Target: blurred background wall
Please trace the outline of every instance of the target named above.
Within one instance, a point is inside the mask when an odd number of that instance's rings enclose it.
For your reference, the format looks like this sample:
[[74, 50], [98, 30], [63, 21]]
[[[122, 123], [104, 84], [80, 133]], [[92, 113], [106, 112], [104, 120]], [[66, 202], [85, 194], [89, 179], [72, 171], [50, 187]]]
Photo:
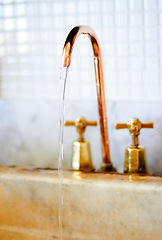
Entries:
[[[126, 122], [133, 117], [137, 117], [143, 122], [154, 121], [154, 129], [142, 129], [139, 141], [140, 145], [145, 145], [150, 172], [156, 174], [162, 174], [162, 129], [162, 0], [36, 0], [0, 0], [0, 7], [0, 164], [9, 165], [26, 165], [42, 167], [52, 167], [57, 168], [58, 162], [59, 99], [61, 54], [66, 37], [71, 29], [77, 25], [89, 25], [96, 31], [100, 44], [103, 60], [105, 87], [110, 145], [111, 160], [121, 173], [123, 169], [125, 148], [131, 143], [131, 137], [127, 130], [116, 131], [113, 125], [117, 122]], [[86, 36], [80, 36], [74, 47], [72, 62], [67, 79], [65, 119], [72, 120], [79, 116], [83, 116], [90, 120], [98, 120], [97, 99], [93, 63], [92, 51], [89, 40]], [[91, 143], [92, 156], [95, 167], [99, 168], [101, 164], [101, 152], [99, 127], [88, 127], [85, 136]], [[76, 129], [67, 126], [64, 131], [64, 168], [70, 168], [72, 148], [72, 143], [77, 137]]]

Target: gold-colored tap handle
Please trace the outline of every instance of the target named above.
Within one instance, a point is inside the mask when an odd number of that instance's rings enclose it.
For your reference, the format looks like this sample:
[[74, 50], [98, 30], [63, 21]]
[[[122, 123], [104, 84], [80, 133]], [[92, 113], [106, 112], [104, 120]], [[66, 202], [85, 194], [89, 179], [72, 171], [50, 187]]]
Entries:
[[64, 125], [67, 126], [75, 126], [75, 121], [65, 121]]
[[128, 127], [129, 126], [125, 123], [116, 123], [115, 126], [116, 129], [127, 129]]
[[[76, 121], [65, 121], [64, 125], [67, 126], [76, 126], [77, 123], [81, 121], [79, 120], [82, 118], [77, 118]], [[97, 121], [85, 121], [84, 124], [86, 126], [97, 126]]]
[[65, 126], [75, 126], [79, 134], [79, 141], [84, 141], [84, 137], [83, 137], [85, 130], [87, 126], [97, 126], [97, 121], [87, 121], [84, 117], [80, 117], [78, 118], [74, 121], [65, 121]]
[[127, 123], [119, 123], [115, 124], [116, 129], [127, 129], [129, 130], [131, 135], [132, 135], [132, 138], [133, 146], [138, 146], [138, 136], [140, 133], [141, 128], [153, 128], [153, 122], [143, 123], [140, 122], [139, 119], [135, 118], [133, 119], [132, 119]]
[[137, 119], [133, 119], [131, 120], [127, 123], [116, 123], [115, 126], [116, 129], [127, 129], [134, 128], [134, 126], [138, 127], [139, 131], [141, 128], [153, 128], [153, 122], [143, 123], [142, 123]]
[[153, 122], [150, 122], [146, 123], [142, 123], [142, 128], [153, 128], [154, 126]]
[[86, 124], [87, 122], [87, 126], [97, 126], [97, 121], [87, 121]]

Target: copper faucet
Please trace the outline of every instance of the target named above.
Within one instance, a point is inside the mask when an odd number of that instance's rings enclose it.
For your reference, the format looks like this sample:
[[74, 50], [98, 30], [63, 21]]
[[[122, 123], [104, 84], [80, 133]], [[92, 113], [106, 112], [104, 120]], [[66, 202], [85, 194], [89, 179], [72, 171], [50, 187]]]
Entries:
[[74, 44], [75, 41], [80, 34], [84, 34], [88, 35], [92, 45], [94, 57], [94, 63], [95, 71], [96, 83], [98, 99], [98, 110], [99, 114], [100, 130], [101, 137], [102, 155], [102, 159], [103, 161], [101, 169], [105, 171], [113, 171], [115, 170], [110, 160], [110, 152], [109, 148], [108, 131], [107, 124], [106, 105], [105, 101], [104, 84], [103, 73], [102, 64], [101, 53], [97, 37], [93, 29], [88, 26], [77, 26], [72, 29], [67, 37], [67, 38], [64, 45], [62, 59], [62, 65], [63, 67], [67, 67], [70, 65], [71, 61], [72, 52]]

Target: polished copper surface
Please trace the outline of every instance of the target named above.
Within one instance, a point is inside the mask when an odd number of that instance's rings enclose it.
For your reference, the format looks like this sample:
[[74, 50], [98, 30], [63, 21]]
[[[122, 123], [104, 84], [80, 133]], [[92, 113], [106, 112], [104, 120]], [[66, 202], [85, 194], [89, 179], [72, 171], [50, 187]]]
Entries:
[[94, 65], [95, 69], [96, 83], [98, 99], [98, 107], [99, 117], [100, 127], [101, 141], [102, 151], [103, 169], [110, 171], [114, 170], [111, 163], [110, 158], [109, 142], [108, 135], [106, 108], [106, 106], [104, 88], [104, 84], [103, 73], [102, 64], [101, 53], [97, 37], [93, 29], [88, 26], [77, 26], [72, 29], [67, 38], [63, 49], [62, 64], [63, 67], [67, 67], [69, 66], [71, 62], [72, 52], [75, 41], [80, 34], [86, 34], [89, 38], [91, 42], [93, 50], [94, 58]]

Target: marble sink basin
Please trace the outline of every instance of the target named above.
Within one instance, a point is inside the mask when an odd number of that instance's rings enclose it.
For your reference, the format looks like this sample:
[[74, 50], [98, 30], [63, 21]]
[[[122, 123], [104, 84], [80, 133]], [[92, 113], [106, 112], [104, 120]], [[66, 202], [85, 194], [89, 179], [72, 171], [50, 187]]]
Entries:
[[[63, 188], [64, 207], [63, 208], [63, 239], [68, 240], [105, 240], [109, 239], [114, 240], [140, 240], [138, 239], [146, 240], [162, 240], [162, 177], [113, 174], [93, 173], [84, 173], [68, 171], [64, 171]], [[46, 240], [59, 239], [58, 208], [58, 201], [59, 183], [57, 171], [17, 167], [8, 167], [0, 166], [0, 239], [5, 240]]]

